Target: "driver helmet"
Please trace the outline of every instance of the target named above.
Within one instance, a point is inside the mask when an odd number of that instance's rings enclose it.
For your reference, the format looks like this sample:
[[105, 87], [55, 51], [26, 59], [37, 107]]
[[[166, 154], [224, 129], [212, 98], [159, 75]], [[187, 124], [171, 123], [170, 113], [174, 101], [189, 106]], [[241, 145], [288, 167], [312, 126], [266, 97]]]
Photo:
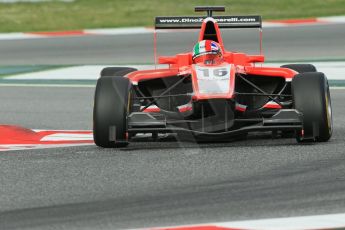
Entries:
[[199, 42], [194, 46], [193, 51], [192, 58], [194, 63], [202, 63], [207, 65], [216, 64], [222, 61], [222, 56], [223, 58], [222, 51], [220, 46], [217, 42], [210, 40], [203, 40]]

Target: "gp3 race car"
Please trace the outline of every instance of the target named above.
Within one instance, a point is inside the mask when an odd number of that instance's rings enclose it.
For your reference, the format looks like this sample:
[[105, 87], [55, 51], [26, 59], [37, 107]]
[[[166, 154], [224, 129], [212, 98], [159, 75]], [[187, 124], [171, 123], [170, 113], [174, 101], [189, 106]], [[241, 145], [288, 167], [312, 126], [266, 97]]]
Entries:
[[198, 41], [192, 52], [180, 53], [174, 56], [162, 56], [158, 58], [158, 64], [168, 64], [169, 68], [146, 70], [138, 70], [128, 67], [111, 67], [103, 69], [95, 90], [93, 116], [93, 134], [96, 145], [103, 147], [124, 147], [138, 134], [152, 134], [152, 139], [157, 139], [161, 134], [174, 133], [181, 140], [194, 140], [200, 142], [228, 141], [238, 137], [243, 137], [250, 132], [269, 131], [277, 135], [295, 137], [298, 142], [324, 142], [330, 139], [333, 127], [331, 101], [327, 78], [311, 64], [291, 64], [278, 67], [266, 67], [256, 64], [264, 62], [264, 56], [227, 51], [224, 46], [219, 28], [258, 28], [261, 34], [262, 22], [260, 16], [212, 16], [214, 11], [225, 11], [225, 7], [196, 7], [195, 11], [207, 11], [207, 17], [155, 17], [155, 29], [200, 29]]

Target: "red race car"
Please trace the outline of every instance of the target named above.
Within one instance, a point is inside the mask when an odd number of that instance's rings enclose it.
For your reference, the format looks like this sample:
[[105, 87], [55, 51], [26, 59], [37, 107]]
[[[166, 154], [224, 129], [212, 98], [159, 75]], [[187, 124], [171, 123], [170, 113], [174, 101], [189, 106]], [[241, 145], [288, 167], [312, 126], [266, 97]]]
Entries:
[[207, 17], [155, 17], [155, 29], [179, 29], [196, 28], [200, 29], [199, 38], [192, 52], [180, 53], [174, 56], [162, 56], [158, 58], [158, 64], [168, 64], [169, 68], [138, 71], [133, 68], [112, 67], [103, 69], [95, 90], [93, 117], [93, 134], [96, 145], [103, 147], [124, 147], [138, 134], [152, 134], [153, 139], [159, 138], [160, 134], [174, 133], [181, 140], [212, 141], [227, 141], [245, 136], [250, 132], [271, 131], [275, 134], [295, 137], [298, 142], [324, 142], [329, 140], [332, 134], [332, 109], [328, 81], [324, 74], [316, 71], [315, 66], [308, 64], [292, 64], [279, 67], [263, 67], [257, 64], [264, 62], [264, 56], [227, 51], [224, 46], [219, 28], [258, 28], [261, 34], [262, 22], [260, 16], [212, 16], [214, 11], [225, 11], [225, 7], [196, 7], [195, 11], [207, 11]]

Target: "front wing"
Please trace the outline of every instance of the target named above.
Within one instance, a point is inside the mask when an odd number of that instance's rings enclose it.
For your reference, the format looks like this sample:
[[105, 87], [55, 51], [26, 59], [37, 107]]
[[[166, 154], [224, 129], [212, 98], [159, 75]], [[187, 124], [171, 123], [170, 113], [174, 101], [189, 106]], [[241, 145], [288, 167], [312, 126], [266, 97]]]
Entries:
[[234, 126], [235, 128], [218, 132], [208, 132], [201, 130], [196, 130], [190, 129], [188, 123], [194, 120], [168, 120], [161, 114], [153, 114], [141, 112], [132, 113], [128, 118], [128, 133], [132, 135], [139, 133], [152, 133], [153, 136], [159, 133], [175, 133], [184, 136], [192, 134], [193, 138], [206, 141], [211, 140], [222, 140], [250, 132], [267, 131], [301, 131], [303, 126], [303, 115], [296, 110], [292, 109], [281, 109], [276, 114], [269, 118], [245, 119], [234, 119], [235, 124], [240, 123], [245, 125], [239, 126]]

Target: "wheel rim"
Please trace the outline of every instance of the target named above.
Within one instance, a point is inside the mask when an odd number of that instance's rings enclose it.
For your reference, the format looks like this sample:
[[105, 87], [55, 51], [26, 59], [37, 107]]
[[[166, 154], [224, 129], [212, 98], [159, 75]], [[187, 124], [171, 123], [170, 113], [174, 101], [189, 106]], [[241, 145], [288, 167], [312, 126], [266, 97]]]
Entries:
[[332, 132], [333, 127], [332, 116], [332, 110], [330, 100], [329, 88], [328, 90], [328, 87], [325, 93], [326, 103], [326, 109], [327, 123], [330, 135]]

